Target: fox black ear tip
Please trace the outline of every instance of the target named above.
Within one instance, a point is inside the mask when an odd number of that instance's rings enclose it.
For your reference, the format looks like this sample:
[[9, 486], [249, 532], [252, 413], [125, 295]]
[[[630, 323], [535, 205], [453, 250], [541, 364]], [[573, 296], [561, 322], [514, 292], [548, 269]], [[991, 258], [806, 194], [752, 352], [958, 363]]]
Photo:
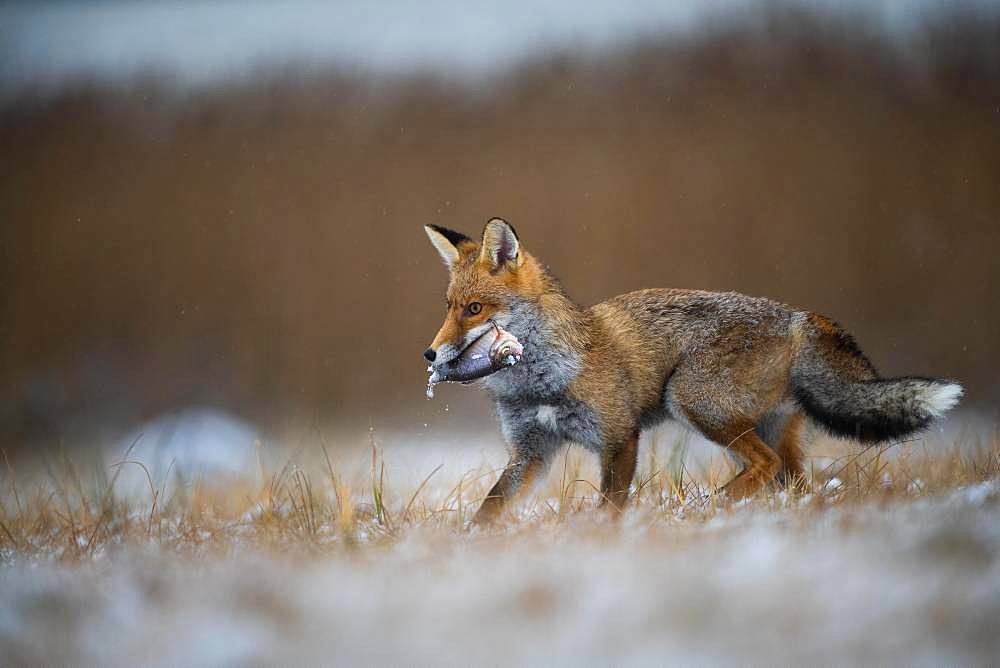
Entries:
[[455, 246], [465, 241], [470, 241], [469, 237], [459, 232], [434, 224], [426, 224], [424, 227], [428, 234], [435, 233], [445, 238], [450, 243]]

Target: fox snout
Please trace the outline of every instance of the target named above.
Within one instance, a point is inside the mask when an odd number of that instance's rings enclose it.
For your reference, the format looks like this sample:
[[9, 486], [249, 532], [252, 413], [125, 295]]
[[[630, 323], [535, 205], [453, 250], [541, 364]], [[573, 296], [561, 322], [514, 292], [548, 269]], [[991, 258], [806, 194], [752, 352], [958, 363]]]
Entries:
[[462, 342], [461, 338], [454, 342], [444, 339], [439, 335], [435, 339], [422, 354], [424, 359], [429, 363], [433, 365], [438, 365], [446, 363], [452, 358], [461, 352]]
[[[439, 332], [423, 353], [423, 357], [428, 363], [443, 362], [447, 361], [446, 357], [451, 347], [449, 344], [448, 337]], [[442, 327], [442, 331], [448, 328]], [[451, 335], [451, 332], [446, 333]]]
[[449, 316], [444, 322], [432, 341], [423, 353], [424, 359], [431, 363], [444, 363], [449, 361], [459, 353], [464, 345], [466, 334], [454, 317]]
[[450, 361], [461, 353], [464, 346], [464, 337], [453, 343], [435, 340], [423, 353], [423, 358], [428, 362], [435, 365], [439, 365], [444, 364]]
[[424, 359], [436, 366], [447, 364], [459, 356], [472, 343], [486, 332], [495, 328], [492, 320], [477, 325], [469, 329], [465, 329], [451, 319], [447, 319], [444, 324], [430, 345], [423, 353]]

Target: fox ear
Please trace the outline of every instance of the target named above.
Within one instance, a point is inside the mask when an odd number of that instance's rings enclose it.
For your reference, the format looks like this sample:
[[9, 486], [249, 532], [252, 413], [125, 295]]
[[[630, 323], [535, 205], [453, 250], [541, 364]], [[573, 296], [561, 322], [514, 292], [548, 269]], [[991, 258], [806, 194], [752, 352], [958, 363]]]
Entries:
[[483, 233], [480, 260], [489, 264], [491, 270], [495, 271], [501, 268], [516, 269], [520, 262], [519, 240], [513, 227], [507, 222], [500, 218], [492, 218], [487, 223]]
[[460, 255], [457, 246], [464, 241], [472, 241], [468, 237], [458, 232], [442, 227], [435, 225], [425, 225], [424, 228], [430, 240], [437, 250], [445, 263], [449, 268], [453, 267]]

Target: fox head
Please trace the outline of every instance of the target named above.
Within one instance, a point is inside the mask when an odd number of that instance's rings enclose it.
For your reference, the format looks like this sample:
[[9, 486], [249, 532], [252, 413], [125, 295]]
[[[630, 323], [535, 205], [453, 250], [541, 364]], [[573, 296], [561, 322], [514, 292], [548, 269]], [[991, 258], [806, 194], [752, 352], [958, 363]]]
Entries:
[[434, 225], [425, 225], [425, 231], [451, 273], [446, 296], [447, 310], [443, 324], [423, 356], [430, 362], [440, 364], [451, 361], [496, 323], [506, 327], [515, 305], [538, 297], [544, 290], [543, 274], [536, 260], [523, 249], [514, 228], [502, 218], [488, 220], [479, 242], [458, 232]]

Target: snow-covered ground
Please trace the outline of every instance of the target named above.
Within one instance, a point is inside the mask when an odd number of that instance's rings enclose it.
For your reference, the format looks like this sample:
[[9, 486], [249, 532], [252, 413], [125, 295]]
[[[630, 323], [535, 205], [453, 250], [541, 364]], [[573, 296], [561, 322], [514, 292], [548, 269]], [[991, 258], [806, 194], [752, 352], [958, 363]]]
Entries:
[[[280, 446], [231, 414], [195, 409], [154, 419], [121, 438], [102, 463], [120, 477], [93, 484], [66, 463], [0, 475], [0, 664], [223, 665], [311, 663], [436, 665], [497, 664], [988, 664], [1000, 655], [1000, 454], [993, 429], [967, 415], [917, 439], [877, 453], [819, 437], [811, 452], [812, 492], [776, 491], [731, 507], [699, 496], [731, 475], [720, 450], [671, 427], [643, 436], [633, 505], [618, 522], [594, 507], [595, 457], [576, 449], [557, 459], [545, 480], [517, 508], [511, 523], [493, 531], [469, 530], [466, 522], [506, 459], [497, 435], [462, 433], [303, 434]], [[387, 517], [378, 515], [377, 488]]]
[[616, 524], [599, 512], [578, 512], [562, 522], [515, 525], [499, 532], [459, 532], [441, 527], [410, 527], [394, 540], [319, 553], [272, 554], [253, 546], [199, 559], [182, 558], [151, 547], [122, 548], [84, 564], [18, 563], [0, 570], [0, 653], [6, 664], [175, 665], [243, 665], [258, 663], [456, 665], [479, 664], [830, 664], [985, 665], [1000, 657], [1000, 485], [994, 480], [961, 487], [940, 495], [812, 509], [741, 507], [700, 522], [666, 517], [640, 505]]

